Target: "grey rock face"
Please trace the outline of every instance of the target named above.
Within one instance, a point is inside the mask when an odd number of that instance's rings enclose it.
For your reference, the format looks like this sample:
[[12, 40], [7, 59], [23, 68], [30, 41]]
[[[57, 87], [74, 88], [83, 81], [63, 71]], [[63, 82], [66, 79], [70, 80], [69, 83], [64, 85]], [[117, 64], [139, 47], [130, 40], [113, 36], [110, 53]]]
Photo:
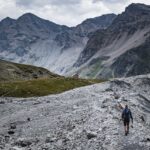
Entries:
[[9, 18], [4, 19], [0, 23], [0, 59], [10, 60], [16, 62], [30, 64], [44, 67], [58, 74], [70, 76], [76, 74], [80, 77], [89, 78], [105, 78], [129, 76], [149, 73], [150, 71], [149, 55], [150, 55], [149, 49], [150, 29], [150, 8], [148, 5], [140, 4], [130, 4], [123, 13], [118, 15], [110, 14], [86, 20], [77, 26], [73, 27], [61, 26], [49, 21], [40, 18], [30, 13], [25, 14], [16, 20]]
[[[83, 48], [86, 45], [89, 34], [90, 33], [100, 28], [105, 28], [110, 25], [110, 24], [115, 17], [115, 15], [111, 14], [87, 20], [78, 26], [70, 28], [66, 26], [56, 24], [38, 17], [30, 13], [28, 13], [23, 15], [16, 20], [10, 18], [6, 18], [0, 22], [0, 51], [1, 59], [13, 61], [19, 63], [23, 63], [40, 66], [47, 68], [51, 70], [56, 73], [63, 74], [73, 65], [77, 59]], [[67, 59], [69, 61], [63, 61]], [[70, 57], [70, 55], [73, 56], [74, 57]]]
[[[149, 112], [150, 104], [150, 75], [145, 75], [143, 76], [139, 76], [127, 78], [117, 79], [106, 82], [76, 89], [60, 94], [42, 97], [15, 99], [17, 98], [0, 98], [1, 101], [5, 101], [5, 103], [0, 105], [0, 145], [1, 149], [31, 149], [35, 150], [48, 149], [56, 150], [60, 149], [73, 150], [79, 149], [94, 150], [124, 150], [126, 149], [149, 150], [150, 144], [149, 140], [150, 138], [150, 110]], [[122, 108], [127, 103], [132, 112], [134, 120], [133, 128], [130, 128], [130, 132], [128, 136], [124, 136], [124, 127], [121, 118]], [[13, 124], [13, 134], [7, 134]], [[142, 115], [144, 118], [144, 122], [141, 118]], [[30, 117], [30, 121], [26, 120]]]
[[[83, 73], [87, 71], [87, 75], [93, 68], [96, 73], [93, 77], [98, 78], [102, 78], [119, 77], [136, 75], [148, 73], [150, 72], [150, 67], [149, 69], [150, 63], [149, 64], [150, 48], [149, 42], [150, 34], [150, 6], [142, 4], [132, 4], [126, 8], [125, 12], [117, 16], [112, 23], [107, 29], [103, 30], [99, 30], [94, 33], [89, 39], [85, 48], [80, 55], [77, 61], [74, 65], [75, 68], [79, 68], [78, 74], [79, 73], [81, 77]], [[94, 67], [90, 65], [93, 59], [99, 59], [99, 66]], [[108, 60], [102, 60], [105, 56]], [[87, 68], [91, 68], [91, 70], [87, 70]]]
[[87, 36], [88, 34], [93, 32], [99, 29], [103, 29], [108, 28], [116, 17], [116, 15], [114, 14], [106, 14], [108, 15], [103, 15], [99, 17], [91, 18], [84, 21], [80, 24], [75, 27], [74, 29], [76, 33], [81, 35], [82, 36]]
[[129, 51], [128, 51], [119, 57], [114, 63], [111, 68], [114, 70], [114, 75], [119, 77], [124, 76], [140, 75], [142, 72], [142, 74], [146, 74], [150, 72], [150, 41], [148, 38], [145, 43], [138, 47], [134, 48]]

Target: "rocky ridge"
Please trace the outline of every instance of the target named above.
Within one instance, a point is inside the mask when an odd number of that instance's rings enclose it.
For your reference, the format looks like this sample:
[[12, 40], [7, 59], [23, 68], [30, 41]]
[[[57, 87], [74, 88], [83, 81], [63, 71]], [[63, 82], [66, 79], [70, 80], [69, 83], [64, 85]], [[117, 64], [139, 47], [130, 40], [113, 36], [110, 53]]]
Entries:
[[103, 30], [99, 30], [94, 33], [89, 39], [85, 48], [80, 55], [77, 61], [74, 65], [74, 68], [82, 78], [83, 77], [107, 78], [114, 77], [122, 77], [135, 75], [146, 74], [150, 72], [150, 67], [149, 69], [150, 64], [149, 60], [150, 56], [150, 50], [149, 52], [150, 47], [149, 43], [150, 35], [150, 6], [142, 4], [130, 4], [123, 13], [117, 16], [112, 23], [107, 29]]
[[17, 20], [12, 19], [8, 17], [4, 19], [0, 22], [0, 59], [21, 63], [39, 66], [46, 68], [56, 73], [61, 74], [65, 74], [68, 70], [76, 61], [79, 55], [83, 49], [87, 42], [90, 33], [95, 31], [99, 29], [108, 27], [115, 17], [117, 15], [110, 14], [95, 18], [85, 21], [76, 27], [72, 27], [70, 28], [66, 26], [56, 24], [47, 20], [38, 17], [30, 13], [26, 13], [18, 18]]

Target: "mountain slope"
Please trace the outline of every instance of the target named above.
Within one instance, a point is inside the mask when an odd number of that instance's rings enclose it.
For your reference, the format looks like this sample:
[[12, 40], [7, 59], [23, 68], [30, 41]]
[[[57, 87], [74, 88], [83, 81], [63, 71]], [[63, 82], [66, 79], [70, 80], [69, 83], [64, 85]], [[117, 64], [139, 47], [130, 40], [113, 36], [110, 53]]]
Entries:
[[83, 37], [83, 35], [87, 36], [88, 34], [93, 32], [99, 29], [103, 29], [108, 28], [108, 27], [116, 17], [116, 15], [114, 14], [106, 14], [108, 15], [103, 15], [99, 17], [91, 18], [84, 21], [82, 23], [78, 25], [74, 28], [75, 32], [76, 32], [82, 35]]
[[2, 60], [0, 60], [0, 81], [11, 81], [24, 80], [28, 80], [42, 78], [54, 78], [59, 77], [58, 75], [54, 74], [43, 68], [39, 67], [37, 67], [29, 65], [19, 64], [6, 61]]
[[0, 60], [0, 96], [3, 97], [31, 97], [44, 96], [46, 95], [59, 93], [75, 88], [79, 87], [96, 83], [102, 82], [102, 80], [87, 80], [75, 78], [69, 78], [57, 75], [57, 74], [52, 73], [46, 69], [29, 65], [19, 64], [6, 61]]
[[[128, 150], [149, 150], [150, 144], [150, 109], [149, 111], [150, 103], [150, 74], [145, 76], [139, 76], [128, 78], [116, 79], [108, 82], [102, 83], [76, 89], [60, 94], [42, 97], [22, 99], [10, 98], [0, 98], [0, 138], [2, 139], [0, 142], [2, 149], [51, 149], [55, 150], [62, 149], [71, 150], [76, 149], [97, 150]], [[127, 138], [124, 134], [124, 127], [120, 117], [122, 112], [121, 108], [119, 107], [120, 103], [123, 107], [127, 103], [132, 112], [134, 121], [133, 128], [130, 128], [130, 132]]]
[[125, 12], [117, 16], [110, 26], [107, 29], [103, 30], [96, 31], [93, 35], [89, 40], [85, 48], [82, 52], [74, 66], [76, 70], [80, 76], [92, 77], [97, 78], [101, 77], [105, 78], [110, 77], [115, 77], [128, 76], [149, 73], [150, 71], [150, 67], [149, 69], [150, 64], [149, 60], [150, 52], [150, 47], [149, 43], [150, 35], [150, 6], [142, 4], [132, 4], [126, 8]]
[[[6, 60], [10, 60], [15, 62], [28, 64], [45, 67], [53, 72], [61, 74], [65, 74], [70, 67], [76, 62], [81, 52], [84, 48], [87, 42], [90, 31], [94, 31], [100, 28], [105, 28], [110, 25], [110, 24], [115, 17], [115, 15], [107, 15], [93, 19], [91, 19], [79, 25], [78, 27], [70, 28], [66, 26], [62, 26], [38, 17], [30, 13], [27, 13], [20, 17], [16, 20], [10, 18], [6, 18], [0, 22], [0, 58]], [[86, 22], [88, 22], [90, 26], [85, 26]], [[80, 29], [84, 30], [84, 33], [80, 33]]]

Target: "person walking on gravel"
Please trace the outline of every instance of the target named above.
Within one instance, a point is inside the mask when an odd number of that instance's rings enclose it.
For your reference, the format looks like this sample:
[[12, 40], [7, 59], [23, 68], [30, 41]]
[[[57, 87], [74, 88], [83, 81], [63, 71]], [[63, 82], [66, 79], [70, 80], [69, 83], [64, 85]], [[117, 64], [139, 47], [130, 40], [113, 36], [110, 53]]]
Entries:
[[129, 108], [128, 109], [128, 105], [125, 105], [125, 107], [122, 113], [122, 119], [124, 124], [125, 134], [126, 136], [129, 132], [129, 131], [130, 117], [132, 119], [132, 123], [133, 123], [133, 119], [132, 114]]

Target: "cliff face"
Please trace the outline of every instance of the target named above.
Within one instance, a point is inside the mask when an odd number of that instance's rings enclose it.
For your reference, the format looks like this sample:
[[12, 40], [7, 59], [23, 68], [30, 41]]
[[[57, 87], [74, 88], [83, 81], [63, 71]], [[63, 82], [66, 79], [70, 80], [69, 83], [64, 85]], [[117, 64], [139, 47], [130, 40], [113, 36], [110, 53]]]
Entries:
[[77, 26], [73, 27], [62, 26], [46, 20], [44, 20], [30, 13], [24, 15], [15, 20], [8, 17], [0, 22], [0, 58], [6, 60], [10, 60], [15, 62], [29, 64], [44, 67], [55, 73], [67, 76], [71, 76], [77, 73], [79, 77], [88, 78], [105, 78], [129, 76], [150, 73], [150, 61], [149, 63], [150, 49], [149, 45], [150, 37], [150, 6], [142, 4], [132, 4], [127, 7], [123, 13], [118, 15], [110, 14], [86, 20]]
[[130, 76], [134, 75], [143, 74], [150, 72], [150, 67], [149, 69], [150, 64], [149, 60], [150, 52], [149, 42], [150, 36], [150, 7], [142, 4], [132, 4], [126, 8], [125, 12], [117, 16], [110, 26], [104, 30], [99, 30], [94, 33], [89, 40], [85, 48], [82, 52], [78, 59], [77, 63], [74, 64], [75, 68], [79, 68], [78, 73], [82, 76], [93, 77], [97, 78], [98, 77], [115, 77]]

